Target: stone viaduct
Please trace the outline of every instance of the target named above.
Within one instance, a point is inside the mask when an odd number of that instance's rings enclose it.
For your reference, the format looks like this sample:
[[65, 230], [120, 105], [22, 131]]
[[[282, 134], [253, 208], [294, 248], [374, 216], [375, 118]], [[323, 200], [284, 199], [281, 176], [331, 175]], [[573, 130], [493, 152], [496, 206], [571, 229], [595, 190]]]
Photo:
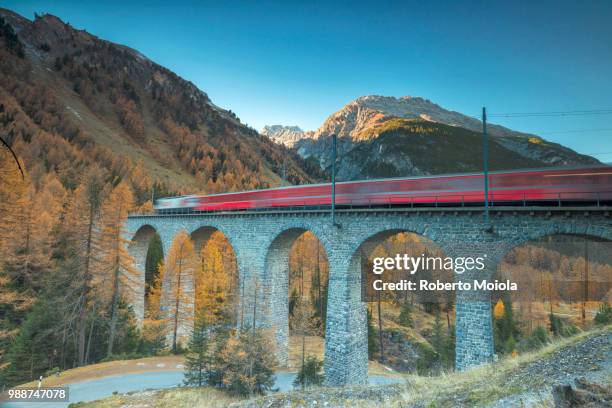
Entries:
[[[346, 209], [337, 211], [337, 225], [332, 225], [329, 211], [318, 210], [214, 213], [175, 215], [135, 215], [128, 218], [126, 229], [130, 241], [129, 250], [135, 259], [139, 270], [143, 272], [149, 240], [156, 231], [160, 235], [164, 252], [168, 251], [177, 232], [187, 230], [199, 249], [215, 231], [221, 231], [232, 245], [236, 257], [240, 282], [247, 285], [254, 282], [265, 307], [256, 319], [257, 326], [272, 329], [276, 335], [277, 357], [282, 364], [288, 357], [288, 322], [289, 254], [292, 243], [305, 231], [311, 231], [325, 248], [329, 263], [328, 299], [324, 366], [327, 384], [337, 386], [366, 383], [368, 366], [367, 345], [366, 305], [361, 298], [361, 275], [360, 250], [368, 243], [380, 241], [398, 232], [412, 232], [432, 240], [448, 257], [487, 255], [485, 271], [481, 271], [479, 277], [489, 277], [496, 272], [498, 263], [509, 250], [532, 239], [555, 234], [581, 235], [612, 240], [612, 224], [607, 207], [494, 207], [491, 212], [492, 231], [484, 225], [482, 207], [450, 208]], [[460, 370], [491, 361], [494, 356], [490, 294], [486, 292], [461, 293], [456, 298], [456, 367]], [[142, 320], [144, 312], [144, 271], [139, 278], [142, 283], [134, 303], [137, 316]], [[249, 302], [246, 296], [241, 302]]]

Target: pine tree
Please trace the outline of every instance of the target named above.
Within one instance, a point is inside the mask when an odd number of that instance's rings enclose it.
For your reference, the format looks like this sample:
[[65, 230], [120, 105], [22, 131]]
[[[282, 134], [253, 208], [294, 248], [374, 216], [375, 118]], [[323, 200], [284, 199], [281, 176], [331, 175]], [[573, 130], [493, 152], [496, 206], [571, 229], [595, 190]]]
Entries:
[[72, 337], [77, 334], [74, 330], [77, 326], [77, 321], [79, 317], [79, 305], [81, 305], [83, 261], [84, 253], [83, 249], [81, 231], [75, 224], [73, 213], [75, 194], [70, 192], [67, 198], [67, 203], [60, 217], [60, 221], [51, 232], [52, 246], [52, 256], [54, 263], [54, 268], [47, 281], [47, 292], [44, 297], [49, 300], [53, 299], [57, 304], [56, 310], [57, 318], [61, 321], [61, 325], [58, 345], [60, 357], [59, 362], [59, 368], [72, 367], [72, 362], [78, 360], [77, 351], [77, 339]]
[[444, 312], [446, 313], [447, 327], [450, 331], [452, 325], [451, 322], [450, 314], [453, 310], [455, 306], [454, 303], [454, 295], [452, 292], [445, 295], [446, 299], [443, 309]]
[[160, 263], [158, 267], [159, 271], [156, 275], [154, 281], [149, 287], [149, 293], [147, 299], [148, 301], [145, 306], [145, 315], [142, 332], [143, 338], [146, 343], [150, 353], [156, 354], [166, 347], [166, 339], [168, 332], [168, 320], [164, 318], [161, 308], [162, 288], [162, 283], [164, 279], [163, 272], [163, 267]]
[[188, 350], [185, 359], [185, 366], [184, 375], [185, 377], [184, 384], [190, 386], [202, 386], [209, 381], [209, 376], [211, 368], [211, 358], [209, 352], [209, 329], [207, 325], [207, 317], [200, 313], [195, 321], [193, 333], [188, 346]]
[[[307, 296], [300, 296], [298, 299], [293, 311], [294, 324], [293, 327], [295, 333], [301, 337], [301, 371], [305, 370], [306, 359], [305, 340], [306, 336], [312, 334], [315, 328], [315, 323], [312, 318], [314, 311], [311, 304]], [[302, 388], [307, 384], [302, 383]], [[303, 376], [304, 381], [307, 379]]]
[[145, 300], [148, 300], [150, 290], [157, 277], [159, 264], [163, 261], [163, 250], [160, 236], [156, 233], [150, 239], [147, 252], [145, 264]]
[[293, 287], [289, 296], [289, 300], [288, 305], [290, 318], [294, 313], [295, 307], [299, 301], [300, 295], [297, 287]]
[[0, 362], [1, 366], [10, 343], [18, 334], [28, 313], [43, 290], [46, 282], [50, 277], [52, 268], [50, 231], [58, 224], [64, 198], [66, 193], [63, 187], [53, 175], [47, 175], [38, 180], [39, 189], [37, 192], [28, 173], [23, 178], [11, 158], [9, 162], [0, 149]]
[[51, 309], [44, 301], [35, 306], [23, 324], [19, 333], [6, 356], [10, 364], [6, 374], [4, 376], [8, 384], [15, 384], [33, 380], [46, 371], [50, 365], [49, 359], [53, 356], [53, 351], [56, 341], [54, 335], [54, 325], [56, 321]]
[[251, 396], [258, 394], [263, 394], [271, 390], [275, 380], [274, 373], [275, 360], [272, 344], [260, 329], [243, 330], [236, 336], [228, 340], [220, 356], [221, 365], [220, 369], [224, 374], [223, 383], [227, 390], [234, 395]]
[[445, 352], [445, 338], [442, 325], [440, 313], [439, 311], [436, 311], [434, 324], [432, 336], [432, 346], [437, 355], [438, 362], [442, 362], [444, 360]]
[[219, 326], [210, 331], [210, 336], [211, 340], [209, 343], [209, 347], [211, 359], [211, 365], [208, 374], [208, 384], [217, 387], [224, 387], [226, 374], [224, 370], [225, 365], [223, 352], [233, 334], [233, 330], [231, 330], [227, 327]]
[[384, 347], [383, 336], [383, 330], [382, 326], [383, 322], [382, 313], [381, 291], [377, 291], [377, 304], [378, 326], [379, 348], [380, 353], [379, 362], [384, 363], [385, 361]]
[[445, 358], [445, 366], [453, 369], [455, 362], [455, 357], [456, 335], [455, 326], [451, 325], [447, 327]]
[[412, 327], [413, 325], [412, 311], [412, 307], [409, 302], [404, 302], [402, 305], [399, 317], [399, 323], [403, 326], [408, 327]]
[[95, 227], [99, 217], [99, 212], [103, 197], [103, 183], [101, 171], [97, 168], [92, 168], [86, 175], [82, 184], [76, 190], [68, 216], [73, 220], [73, 224], [82, 254], [81, 258], [83, 263], [79, 278], [80, 288], [80, 299], [78, 307], [78, 319], [76, 323], [78, 335], [78, 362], [81, 366], [86, 363], [86, 346], [87, 324], [92, 312], [93, 301], [92, 297], [94, 274], [93, 267], [94, 255], [99, 247], [99, 234]]
[[493, 311], [494, 323], [494, 339], [495, 351], [503, 353], [512, 353], [520, 332], [514, 319], [513, 308], [510, 296], [505, 296], [505, 299], [500, 299], [496, 304]]
[[378, 352], [378, 346], [376, 329], [373, 324], [372, 320], [372, 316], [370, 311], [368, 308], [367, 313], [367, 317], [368, 339], [368, 358], [373, 359], [375, 354]]
[[17, 166], [7, 149], [0, 148], [0, 365], [4, 363], [5, 354], [12, 337], [16, 336], [19, 325], [23, 319], [27, 310], [32, 306], [33, 300], [31, 296], [16, 285], [13, 274], [9, 274], [7, 268], [7, 261], [13, 257], [15, 248], [12, 239], [15, 229], [15, 218], [21, 211], [22, 197], [26, 194], [27, 182], [21, 175]]
[[293, 386], [302, 388], [306, 387], [323, 385], [324, 376], [321, 372], [323, 366], [323, 362], [319, 360], [314, 356], [308, 356], [299, 371], [296, 377], [293, 382]]
[[612, 323], [612, 308], [609, 303], [603, 302], [599, 307], [594, 319], [595, 324], [600, 325], [604, 325]]
[[[325, 251], [321, 244], [314, 235], [310, 234], [313, 244], [316, 248], [316, 257], [314, 257], [314, 270], [311, 275], [311, 280], [310, 293], [311, 299], [315, 312], [314, 316], [318, 321], [319, 328], [318, 329], [319, 335], [325, 336], [325, 332], [327, 301], [327, 280], [328, 272], [327, 263], [324, 256]], [[312, 252], [308, 250], [307, 254], [311, 254]], [[307, 259], [312, 259], [312, 257], [308, 257]]]

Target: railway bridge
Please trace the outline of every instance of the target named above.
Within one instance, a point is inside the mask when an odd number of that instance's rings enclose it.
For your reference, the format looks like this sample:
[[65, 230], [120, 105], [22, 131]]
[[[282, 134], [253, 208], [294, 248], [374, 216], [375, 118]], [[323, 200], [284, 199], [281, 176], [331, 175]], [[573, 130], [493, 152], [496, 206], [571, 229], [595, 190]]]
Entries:
[[[498, 264], [509, 250], [530, 240], [553, 234], [572, 234], [612, 240], [612, 224], [609, 207], [527, 207], [494, 207], [491, 211], [490, 224], [484, 224], [483, 207], [381, 208], [344, 209], [336, 211], [336, 224], [332, 225], [329, 210], [290, 210], [244, 211], [173, 215], [133, 215], [128, 218], [126, 229], [129, 241], [129, 250], [141, 272], [139, 289], [133, 305], [140, 320], [144, 314], [145, 259], [150, 238], [157, 232], [161, 238], [164, 254], [168, 251], [176, 234], [183, 230], [190, 234], [198, 249], [216, 232], [221, 231], [233, 247], [241, 285], [259, 282], [255, 287], [264, 306], [255, 323], [258, 327], [268, 328], [275, 333], [277, 357], [282, 364], [288, 357], [288, 318], [289, 256], [291, 245], [304, 232], [311, 231], [325, 248], [329, 264], [328, 296], [324, 368], [328, 385], [336, 386], [366, 383], [368, 364], [366, 307], [361, 297], [361, 271], [360, 252], [368, 243], [379, 242], [398, 232], [412, 232], [433, 241], [449, 257], [486, 255], [484, 271], [478, 271], [480, 279], [490, 277], [496, 272]], [[456, 367], [460, 370], [491, 361], [494, 356], [490, 293], [484, 291], [458, 292], [456, 302]], [[473, 279], [467, 272], [454, 278]], [[245, 296], [240, 302], [249, 303]]]

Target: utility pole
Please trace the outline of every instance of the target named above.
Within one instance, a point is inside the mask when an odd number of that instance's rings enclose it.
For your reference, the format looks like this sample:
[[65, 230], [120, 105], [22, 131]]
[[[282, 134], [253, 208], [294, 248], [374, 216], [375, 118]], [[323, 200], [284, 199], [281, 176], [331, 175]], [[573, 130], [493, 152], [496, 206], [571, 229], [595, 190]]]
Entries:
[[482, 107], [482, 117], [483, 149], [483, 159], [484, 193], [484, 202], [485, 208], [484, 217], [486, 229], [488, 230], [490, 229], [489, 218], [489, 191], [488, 168], [488, 141], [486, 125], [486, 107]]
[[336, 194], [335, 175], [336, 171], [335, 168], [336, 164], [337, 144], [337, 135], [332, 133], [332, 172], [331, 176], [332, 180], [332, 196], [331, 205], [332, 225], [334, 226], [336, 225], [335, 216], [335, 192]]
[[583, 326], [586, 320], [586, 302], [588, 301], [589, 281], [589, 264], [588, 241], [586, 237], [584, 237], [584, 253], [585, 263], [584, 278], [585, 276], [584, 283], [584, 288], [582, 307], [581, 313], [582, 321]]

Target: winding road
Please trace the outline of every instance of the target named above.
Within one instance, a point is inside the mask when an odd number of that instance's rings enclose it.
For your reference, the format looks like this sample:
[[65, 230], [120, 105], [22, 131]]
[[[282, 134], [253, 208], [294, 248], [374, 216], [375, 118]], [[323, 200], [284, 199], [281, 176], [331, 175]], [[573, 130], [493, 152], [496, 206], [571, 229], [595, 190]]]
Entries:
[[[158, 372], [146, 372], [112, 376], [68, 384], [70, 402], [59, 403], [35, 402], [18, 402], [4, 403], [0, 406], [4, 408], [65, 408], [70, 403], [96, 400], [110, 396], [115, 392], [124, 393], [149, 389], [159, 389], [175, 387], [183, 382], [183, 371], [162, 371]], [[282, 391], [292, 390], [292, 382], [297, 374], [288, 372], [277, 372], [275, 387]], [[377, 376], [369, 376], [369, 384], [388, 384], [400, 382], [400, 378]]]

